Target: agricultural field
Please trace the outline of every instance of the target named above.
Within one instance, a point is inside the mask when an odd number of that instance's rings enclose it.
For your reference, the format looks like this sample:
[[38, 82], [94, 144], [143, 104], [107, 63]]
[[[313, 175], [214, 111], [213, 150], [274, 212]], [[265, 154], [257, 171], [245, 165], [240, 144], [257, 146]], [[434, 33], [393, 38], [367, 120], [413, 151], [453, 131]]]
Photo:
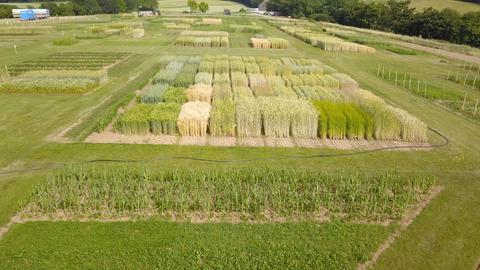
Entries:
[[[398, 37], [328, 24], [246, 15], [222, 16], [223, 8], [242, 7], [234, 2], [212, 1], [211, 15], [175, 13], [186, 8], [186, 1], [160, 1], [162, 17], [136, 18], [132, 16], [106, 15], [51, 19], [40, 23], [0, 22], [0, 236], [0, 269], [100, 269], [249, 269], [477, 269], [479, 262], [480, 225], [478, 161], [480, 157], [480, 76], [478, 63], [452, 58], [403, 46]], [[448, 47], [462, 54], [464, 49]]]

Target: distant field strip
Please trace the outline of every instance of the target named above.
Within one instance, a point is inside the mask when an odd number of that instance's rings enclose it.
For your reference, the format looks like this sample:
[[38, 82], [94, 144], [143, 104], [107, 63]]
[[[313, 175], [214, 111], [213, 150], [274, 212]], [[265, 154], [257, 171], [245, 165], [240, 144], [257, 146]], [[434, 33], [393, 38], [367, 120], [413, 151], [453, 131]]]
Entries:
[[28, 218], [44, 217], [92, 218], [103, 218], [128, 217], [149, 218], [156, 217], [168, 220], [180, 220], [191, 221], [197, 219], [208, 221], [222, 220], [232, 222], [248, 221], [257, 222], [322, 221], [329, 219], [339, 219], [348, 221], [383, 222], [400, 219], [407, 210], [429, 192], [435, 182], [431, 178], [405, 176], [393, 173], [373, 177], [350, 174], [336, 176], [292, 170], [237, 170], [205, 172], [169, 171], [151, 171], [144, 168], [132, 167], [72, 167], [61, 170], [50, 176], [46, 182], [38, 186], [23, 204], [21, 216]]

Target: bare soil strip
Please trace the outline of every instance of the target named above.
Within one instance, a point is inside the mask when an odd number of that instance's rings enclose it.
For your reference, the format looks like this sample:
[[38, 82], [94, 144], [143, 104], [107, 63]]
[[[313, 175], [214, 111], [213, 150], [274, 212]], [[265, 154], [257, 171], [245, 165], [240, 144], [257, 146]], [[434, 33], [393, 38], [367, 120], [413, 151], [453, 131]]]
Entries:
[[330, 148], [348, 150], [368, 150], [391, 147], [412, 147], [410, 148], [430, 146], [426, 143], [417, 143], [393, 141], [341, 140], [279, 138], [265, 138], [267, 137], [251, 138], [219, 137], [213, 137], [209, 136], [203, 137], [180, 137], [160, 135], [126, 135], [113, 132], [111, 127], [108, 127], [103, 133], [93, 133], [85, 139], [85, 143], [104, 144], [162, 144], [169, 145], [173, 144], [186, 145], [198, 145], [203, 146], [207, 145], [225, 147], [239, 146], [256, 147], [285, 147], [322, 148]]
[[371, 259], [362, 264], [358, 265], [357, 270], [366, 270], [371, 268], [378, 260], [382, 254], [392, 246], [396, 239], [400, 236], [402, 232], [406, 230], [408, 227], [414, 220], [431, 201], [443, 190], [443, 186], [435, 186], [430, 192], [425, 199], [421, 200], [417, 205], [400, 220], [399, 224], [399, 228], [394, 231], [380, 246], [374, 254], [373, 254]]

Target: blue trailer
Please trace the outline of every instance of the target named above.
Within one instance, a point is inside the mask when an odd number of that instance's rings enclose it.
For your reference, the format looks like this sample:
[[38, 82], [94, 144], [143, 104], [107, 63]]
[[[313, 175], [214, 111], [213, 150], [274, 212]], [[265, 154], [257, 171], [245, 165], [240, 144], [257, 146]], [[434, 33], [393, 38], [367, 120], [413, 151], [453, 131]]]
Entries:
[[28, 10], [22, 10], [20, 13], [20, 18], [22, 21], [35, 20], [36, 18], [36, 16], [34, 10], [30, 9], [26, 9]]

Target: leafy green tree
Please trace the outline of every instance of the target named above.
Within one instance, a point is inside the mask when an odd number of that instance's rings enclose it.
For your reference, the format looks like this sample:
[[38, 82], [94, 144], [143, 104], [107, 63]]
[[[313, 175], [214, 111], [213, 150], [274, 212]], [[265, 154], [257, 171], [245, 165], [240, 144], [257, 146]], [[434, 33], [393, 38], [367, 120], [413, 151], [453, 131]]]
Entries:
[[75, 15], [74, 10], [73, 4], [70, 2], [66, 2], [62, 3], [59, 3], [57, 7], [57, 12], [58, 16], [71, 16]]
[[9, 18], [13, 18], [12, 9], [19, 8], [14, 5], [2, 5], [4, 4], [0, 5], [0, 19]]
[[202, 13], [206, 13], [209, 9], [209, 7], [208, 3], [204, 2], [201, 2], [198, 7], [198, 8]]
[[95, 0], [72, 0], [73, 8], [74, 6], [74, 11], [76, 15], [86, 15], [97, 14], [101, 12], [102, 10], [100, 7], [99, 3]]
[[114, 14], [124, 12], [127, 10], [127, 7], [124, 0], [101, 0], [103, 1], [99, 1], [100, 6], [103, 13], [112, 14]]
[[138, 0], [139, 2], [139, 10], [157, 10], [158, 8], [158, 1], [156, 0]]
[[40, 8], [44, 9], [48, 9], [50, 13], [51, 16], [59, 16], [58, 11], [57, 12], [58, 7], [57, 3], [53, 2], [43, 2], [45, 3], [41, 3]]
[[190, 8], [191, 12], [197, 11], [199, 7], [197, 2], [194, 0], [188, 0], [187, 4]]

